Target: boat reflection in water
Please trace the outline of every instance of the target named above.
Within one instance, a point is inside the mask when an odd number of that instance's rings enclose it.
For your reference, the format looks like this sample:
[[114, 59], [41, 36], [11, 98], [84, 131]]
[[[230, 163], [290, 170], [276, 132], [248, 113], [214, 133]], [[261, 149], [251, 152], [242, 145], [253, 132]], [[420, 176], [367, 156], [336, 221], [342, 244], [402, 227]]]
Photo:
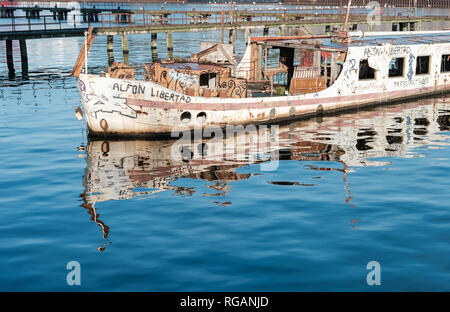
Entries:
[[[300, 121], [286, 125], [270, 128], [257, 128], [244, 133], [235, 134], [222, 140], [217, 136], [212, 139], [196, 140], [184, 142], [177, 140], [128, 140], [114, 141], [92, 140], [88, 142], [84, 183], [83, 205], [91, 215], [91, 219], [101, 227], [105, 239], [108, 235], [110, 229], [99, 219], [94, 207], [96, 203], [112, 200], [124, 200], [136, 197], [151, 197], [163, 191], [169, 191], [179, 195], [192, 195], [195, 191], [194, 187], [173, 185], [174, 181], [180, 178], [199, 179], [206, 181], [207, 186], [216, 193], [203, 196], [225, 195], [232, 187], [232, 181], [247, 179], [256, 173], [238, 173], [237, 169], [248, 164], [260, 164], [260, 172], [267, 170], [276, 170], [278, 161], [289, 160], [338, 162], [341, 166], [330, 166], [329, 162], [322, 167], [315, 165], [306, 165], [313, 170], [341, 170], [348, 203], [351, 199], [350, 191], [346, 176], [351, 171], [351, 167], [386, 165], [385, 161], [377, 161], [377, 158], [396, 157], [417, 157], [417, 151], [412, 151], [418, 147], [434, 148], [447, 143], [448, 136], [443, 131], [450, 130], [450, 103], [446, 103], [444, 98], [434, 98], [415, 102], [379, 107], [373, 109], [339, 115]], [[268, 183], [282, 185], [298, 185], [298, 182], [280, 181], [267, 181]], [[214, 203], [225, 206], [232, 203], [218, 201]], [[271, 162], [272, 166], [262, 167]]]

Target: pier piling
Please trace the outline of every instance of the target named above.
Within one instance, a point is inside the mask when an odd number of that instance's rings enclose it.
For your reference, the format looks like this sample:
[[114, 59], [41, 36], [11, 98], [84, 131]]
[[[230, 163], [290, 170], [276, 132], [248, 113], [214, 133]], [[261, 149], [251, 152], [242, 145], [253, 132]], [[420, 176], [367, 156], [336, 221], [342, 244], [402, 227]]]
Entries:
[[173, 59], [173, 45], [172, 32], [167, 32], [166, 34], [167, 52], [167, 58], [169, 59]]
[[151, 47], [152, 61], [155, 62], [156, 62], [158, 58], [157, 49], [157, 33], [151, 33]]
[[236, 37], [236, 29], [230, 29], [229, 32], [229, 43], [234, 45]]
[[15, 72], [13, 60], [13, 53], [12, 40], [6, 40], [6, 53], [7, 61], [8, 73], [9, 79], [14, 79], [15, 77]]
[[235, 30], [234, 28], [229, 30], [229, 43], [233, 45], [233, 55], [235, 52], [235, 46], [236, 32], [236, 28]]
[[128, 34], [124, 33], [122, 35], [122, 47], [123, 57], [123, 61], [127, 66], [129, 63], [129, 53], [128, 42], [127, 35]]
[[108, 61], [108, 65], [111, 66], [114, 61], [114, 57], [113, 42], [113, 35], [107, 35], [107, 49]]
[[245, 31], [245, 44], [247, 45], [249, 44], [249, 40], [251, 33], [250, 29], [248, 28], [246, 28]]
[[26, 39], [20, 39], [19, 42], [20, 46], [21, 58], [22, 78], [23, 79], [28, 79], [28, 61], [27, 50]]

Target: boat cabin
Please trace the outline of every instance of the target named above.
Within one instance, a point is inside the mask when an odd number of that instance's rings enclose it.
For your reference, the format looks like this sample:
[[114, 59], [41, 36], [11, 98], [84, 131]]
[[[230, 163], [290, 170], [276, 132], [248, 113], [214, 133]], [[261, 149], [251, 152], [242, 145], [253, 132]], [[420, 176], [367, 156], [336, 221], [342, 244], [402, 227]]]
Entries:
[[[346, 49], [324, 45], [320, 39], [306, 39], [290, 36], [292, 37], [262, 37], [252, 38], [243, 58], [238, 65], [233, 65], [234, 61], [220, 44], [205, 46], [203, 50], [191, 56], [191, 60], [165, 61], [144, 64], [144, 81], [151, 81], [166, 88], [191, 96], [230, 98], [242, 98], [260, 96], [295, 95], [319, 92], [333, 84], [342, 69], [346, 54]], [[134, 79], [134, 68], [127, 68], [123, 63], [115, 63], [108, 69], [108, 75], [113, 78]], [[229, 59], [228, 65], [211, 58], [212, 54], [222, 51]], [[275, 67], [269, 61], [269, 51], [278, 51], [278, 63]]]
[[247, 80], [244, 78], [235, 78], [231, 76], [231, 68], [226, 66], [208, 63], [202, 63], [186, 61], [187, 62], [169, 62], [165, 62], [145, 64], [145, 73], [144, 80], [151, 81], [169, 89], [192, 96], [231, 98], [243, 98], [247, 97]]
[[[353, 94], [370, 90], [382, 90], [387, 87], [392, 88], [403, 85], [408, 86], [427, 83], [428, 76], [448, 73], [450, 66], [450, 58], [448, 53], [426, 45], [418, 51], [411, 53], [419, 44], [434, 43], [438, 44], [448, 42], [449, 34], [445, 32], [441, 34], [416, 34], [400, 36], [396, 34], [367, 35], [344, 42], [340, 36], [312, 36], [252, 37], [240, 62], [236, 65], [234, 58], [229, 56], [229, 47], [223, 47], [219, 44], [205, 45], [204, 50], [192, 55], [190, 60], [178, 61], [163, 61], [145, 64], [144, 81], [151, 81], [161, 86], [190, 96], [212, 98], [249, 98], [279, 96], [315, 95], [319, 92], [329, 88], [336, 96]], [[108, 75], [112, 78], [134, 79], [134, 70], [115, 62], [108, 71]], [[431, 56], [435, 52], [439, 52], [437, 57], [442, 59], [438, 67], [431, 65], [436, 60]], [[335, 84], [342, 71], [343, 77], [341, 82]], [[416, 82], [413, 78], [421, 80]]]
[[[236, 72], [237, 76], [248, 80], [250, 86], [260, 85], [265, 82], [270, 84], [269, 88], [272, 96], [274, 87], [282, 87], [281, 89], [286, 91], [282, 94], [296, 95], [311, 93], [315, 93], [324, 89], [333, 84], [341, 72], [346, 55], [346, 48], [337, 47], [323, 44], [322, 40], [318, 39], [321, 36], [316, 36], [315, 39], [303, 39], [304, 37], [289, 36], [291, 37], [260, 37], [252, 38], [243, 59], [237, 68]], [[275, 66], [268, 60], [270, 52], [274, 50], [278, 50], [278, 64]]]

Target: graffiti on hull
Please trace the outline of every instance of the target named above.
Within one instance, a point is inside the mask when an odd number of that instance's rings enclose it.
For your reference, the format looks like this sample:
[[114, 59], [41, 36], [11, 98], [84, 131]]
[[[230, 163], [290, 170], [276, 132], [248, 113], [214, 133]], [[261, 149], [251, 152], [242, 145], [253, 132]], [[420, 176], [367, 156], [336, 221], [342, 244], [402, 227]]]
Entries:
[[133, 118], [137, 118], [137, 112], [128, 105], [127, 104], [127, 100], [122, 98], [108, 98], [105, 96], [89, 95], [89, 93], [86, 97], [86, 102], [85, 106], [88, 114], [97, 119], [97, 115], [99, 112], [106, 113], [112, 113], [116, 112], [123, 116]]

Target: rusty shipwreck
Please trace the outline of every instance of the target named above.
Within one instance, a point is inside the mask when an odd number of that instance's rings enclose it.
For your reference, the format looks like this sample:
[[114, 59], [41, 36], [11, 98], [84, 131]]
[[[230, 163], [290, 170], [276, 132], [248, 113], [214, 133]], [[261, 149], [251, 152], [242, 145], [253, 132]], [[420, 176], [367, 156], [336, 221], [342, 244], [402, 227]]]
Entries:
[[[238, 64], [232, 52], [227, 45], [211, 43], [185, 61], [161, 61], [144, 65], [144, 73], [140, 79], [135, 78], [134, 68], [123, 64], [113, 64], [107, 72], [96, 75], [87, 73], [87, 64], [78, 64], [78, 86], [84, 114], [90, 133], [96, 135], [127, 135], [132, 136], [170, 133], [175, 130], [203, 128], [213, 126], [241, 125], [255, 123], [272, 123], [312, 115], [444, 93], [450, 91], [450, 31], [347, 33], [346, 40], [336, 36], [251, 37], [243, 57]], [[278, 62], [274, 65], [267, 60], [270, 49], [278, 52]], [[210, 55], [215, 55], [213, 62]]]

